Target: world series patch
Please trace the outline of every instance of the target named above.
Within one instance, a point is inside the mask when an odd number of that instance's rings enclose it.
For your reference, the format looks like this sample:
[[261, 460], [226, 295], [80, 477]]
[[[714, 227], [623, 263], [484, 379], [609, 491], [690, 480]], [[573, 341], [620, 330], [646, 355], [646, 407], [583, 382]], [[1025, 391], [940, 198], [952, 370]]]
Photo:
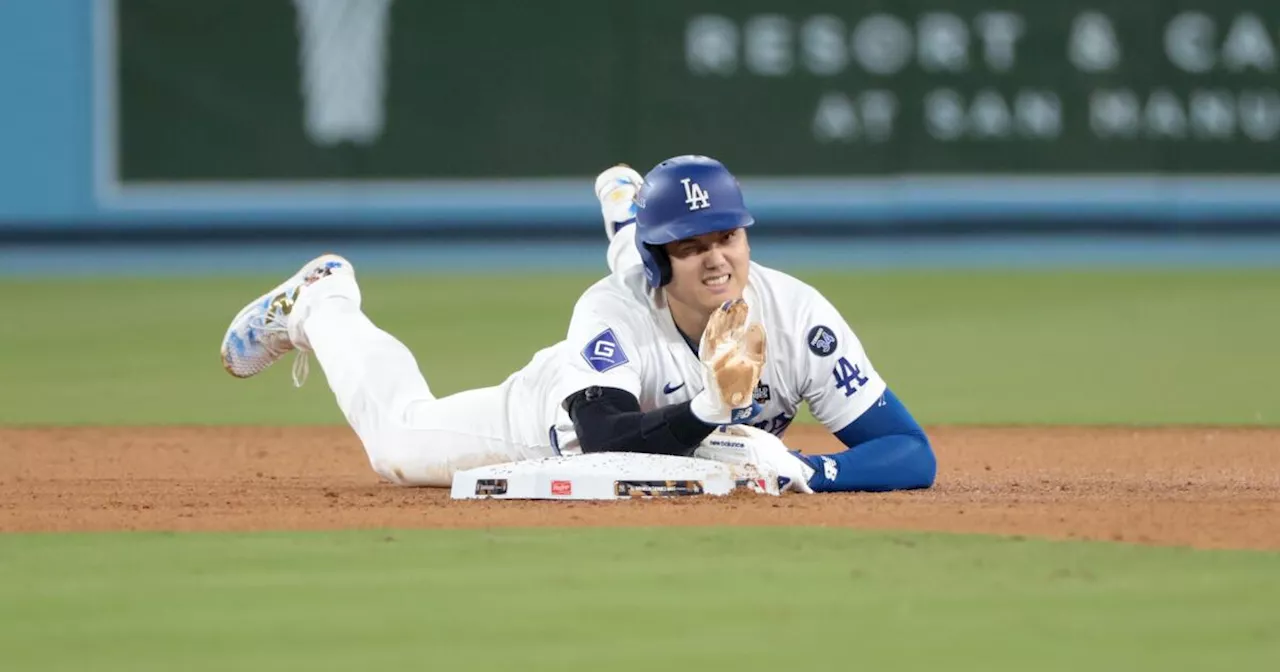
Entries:
[[771, 400], [771, 391], [768, 385], [763, 383], [759, 383], [753, 393], [753, 400], [757, 403], [762, 405]]
[[596, 371], [602, 373], [627, 363], [630, 361], [618, 343], [616, 337], [611, 329], [607, 329], [590, 341], [581, 353], [587, 363]]
[[809, 349], [815, 354], [819, 356], [828, 356], [834, 353], [838, 345], [837, 339], [833, 331], [826, 326], [821, 325], [813, 327], [808, 333], [807, 340]]

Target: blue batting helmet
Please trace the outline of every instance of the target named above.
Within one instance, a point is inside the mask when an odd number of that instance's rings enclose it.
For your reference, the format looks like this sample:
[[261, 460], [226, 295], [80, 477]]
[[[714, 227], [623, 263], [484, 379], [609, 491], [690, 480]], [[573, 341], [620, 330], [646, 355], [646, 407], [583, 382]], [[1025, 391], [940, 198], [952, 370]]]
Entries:
[[650, 287], [659, 288], [671, 281], [670, 259], [662, 246], [668, 243], [705, 234], [751, 226], [755, 221], [745, 206], [739, 183], [721, 162], [705, 156], [687, 155], [671, 158], [658, 164], [644, 178], [644, 183], [636, 195], [636, 240]]

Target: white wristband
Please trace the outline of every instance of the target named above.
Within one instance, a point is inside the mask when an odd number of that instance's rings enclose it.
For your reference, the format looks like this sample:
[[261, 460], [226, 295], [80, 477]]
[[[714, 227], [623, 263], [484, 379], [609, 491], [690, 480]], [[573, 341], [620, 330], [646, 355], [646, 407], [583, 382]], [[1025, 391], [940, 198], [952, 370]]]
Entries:
[[727, 425], [740, 423], [750, 420], [762, 410], [761, 406], [754, 402], [749, 406], [735, 409], [715, 400], [714, 395], [705, 390], [693, 398], [690, 403], [690, 410], [698, 419], [710, 425]]

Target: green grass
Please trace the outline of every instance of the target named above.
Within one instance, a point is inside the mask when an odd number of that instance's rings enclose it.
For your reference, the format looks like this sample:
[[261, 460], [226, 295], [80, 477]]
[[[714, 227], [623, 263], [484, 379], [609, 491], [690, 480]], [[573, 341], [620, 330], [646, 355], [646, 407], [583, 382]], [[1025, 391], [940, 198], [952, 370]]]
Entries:
[[[879, 369], [922, 421], [930, 423], [1280, 424], [1280, 397], [1272, 393], [1273, 373], [1280, 368], [1280, 312], [1272, 309], [1280, 292], [1280, 272], [1270, 271], [1073, 272], [900, 272], [803, 275], [831, 298], [858, 332]], [[230, 316], [280, 278], [223, 278], [0, 281], [7, 319], [0, 326], [0, 424], [342, 423], [321, 374], [300, 391], [291, 388], [287, 362], [250, 381], [233, 380], [220, 369], [216, 348]], [[525, 363], [536, 350], [562, 337], [576, 296], [595, 278], [588, 276], [385, 276], [363, 273], [366, 313], [409, 345], [438, 395], [498, 382]]]
[[657, 669], [984, 670], [1264, 670], [1279, 660], [1280, 555], [926, 535], [870, 535], [841, 529], [726, 529], [377, 532], [177, 535], [172, 534], [0, 536], [0, 650], [6, 670], [347, 670], [390, 669], [647, 670]]

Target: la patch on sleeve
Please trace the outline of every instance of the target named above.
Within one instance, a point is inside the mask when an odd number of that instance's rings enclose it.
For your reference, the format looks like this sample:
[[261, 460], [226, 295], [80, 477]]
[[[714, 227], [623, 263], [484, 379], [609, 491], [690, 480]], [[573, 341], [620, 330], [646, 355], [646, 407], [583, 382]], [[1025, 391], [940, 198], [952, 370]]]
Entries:
[[627, 363], [630, 361], [618, 343], [616, 337], [611, 329], [607, 329], [592, 339], [582, 351], [582, 355], [589, 365], [598, 372], [602, 373]]

